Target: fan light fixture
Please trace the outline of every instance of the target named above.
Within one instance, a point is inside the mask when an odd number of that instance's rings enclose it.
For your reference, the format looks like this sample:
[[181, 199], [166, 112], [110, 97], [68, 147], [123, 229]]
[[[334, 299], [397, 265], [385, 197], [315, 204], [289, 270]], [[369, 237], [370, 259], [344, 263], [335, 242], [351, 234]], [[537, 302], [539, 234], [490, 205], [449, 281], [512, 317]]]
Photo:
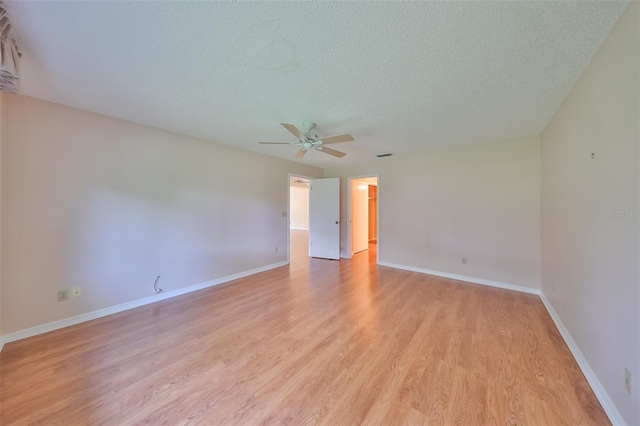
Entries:
[[297, 158], [302, 158], [308, 151], [313, 149], [339, 158], [343, 157], [347, 154], [327, 147], [325, 145], [344, 142], [349, 142], [355, 139], [349, 134], [338, 135], [325, 138], [320, 138], [311, 132], [315, 127], [315, 123], [311, 122], [304, 122], [302, 126], [303, 131], [300, 131], [295, 125], [284, 123], [280, 123], [284, 127], [298, 139], [296, 142], [286, 143], [288, 142], [258, 142], [261, 144], [270, 144], [297, 145], [299, 149], [294, 157]]

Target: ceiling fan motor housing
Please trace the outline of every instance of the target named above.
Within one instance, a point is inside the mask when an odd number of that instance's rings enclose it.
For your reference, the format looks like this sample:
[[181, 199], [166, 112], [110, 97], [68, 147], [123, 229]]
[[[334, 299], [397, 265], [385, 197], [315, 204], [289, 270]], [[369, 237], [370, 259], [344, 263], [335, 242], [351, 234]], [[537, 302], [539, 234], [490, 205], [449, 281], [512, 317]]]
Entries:
[[306, 121], [302, 123], [302, 132], [306, 135], [311, 136], [315, 136], [317, 139], [317, 136], [315, 135], [310, 135], [311, 130], [314, 129], [316, 124], [314, 122]]

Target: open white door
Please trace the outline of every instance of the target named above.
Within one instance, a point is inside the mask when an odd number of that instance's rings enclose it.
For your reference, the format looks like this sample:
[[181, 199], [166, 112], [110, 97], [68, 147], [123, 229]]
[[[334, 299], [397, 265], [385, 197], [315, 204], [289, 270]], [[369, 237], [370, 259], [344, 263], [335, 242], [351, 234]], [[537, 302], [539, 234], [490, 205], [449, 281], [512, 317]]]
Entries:
[[310, 181], [309, 202], [309, 255], [312, 257], [340, 260], [340, 178], [326, 178], [324, 179], [313, 179]]

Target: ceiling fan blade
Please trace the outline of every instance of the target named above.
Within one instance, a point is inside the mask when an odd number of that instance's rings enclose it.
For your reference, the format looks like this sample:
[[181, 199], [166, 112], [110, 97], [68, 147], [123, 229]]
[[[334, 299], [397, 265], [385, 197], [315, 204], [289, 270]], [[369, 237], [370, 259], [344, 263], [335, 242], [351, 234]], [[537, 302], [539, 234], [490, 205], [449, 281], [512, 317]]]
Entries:
[[295, 125], [284, 123], [279, 123], [295, 136], [299, 139], [302, 138], [304, 138], [304, 135], [299, 131]]
[[336, 157], [341, 158], [345, 156], [347, 154], [342, 152], [332, 149], [322, 146], [317, 146], [316, 149], [320, 151]]
[[352, 135], [348, 134], [345, 134], [341, 135], [333, 136], [325, 138], [319, 138], [323, 141], [323, 145], [336, 143], [354, 141], [354, 139]]
[[302, 148], [300, 149], [299, 149], [295, 155], [295, 158], [298, 159], [304, 157], [304, 156], [307, 152], [308, 151]]
[[283, 142], [265, 142], [261, 141], [257, 143], [264, 144], [285, 144], [289, 145], [293, 143], [285, 142], [287, 143]]

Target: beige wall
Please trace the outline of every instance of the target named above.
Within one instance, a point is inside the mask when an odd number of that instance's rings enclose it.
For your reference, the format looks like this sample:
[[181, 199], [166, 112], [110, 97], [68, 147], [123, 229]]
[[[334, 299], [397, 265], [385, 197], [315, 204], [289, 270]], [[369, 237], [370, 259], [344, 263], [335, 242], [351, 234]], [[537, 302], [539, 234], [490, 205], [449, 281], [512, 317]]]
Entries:
[[[386, 158], [364, 164], [334, 168], [325, 170], [325, 177], [346, 177], [379, 173], [379, 241], [380, 261], [539, 289], [540, 255], [540, 172], [539, 137], [530, 137], [525, 139], [492, 143], [445, 152]], [[344, 257], [346, 248], [346, 203], [342, 202], [342, 248]], [[345, 200], [345, 179], [342, 180], [343, 200]], [[468, 264], [462, 264], [462, 257], [468, 258]]]
[[[153, 295], [153, 281], [161, 274], [161, 288], [168, 291], [286, 260], [287, 218], [280, 213], [287, 210], [287, 173], [317, 176], [323, 174], [320, 169], [282, 160], [22, 96], [5, 95], [2, 128], [3, 142], [2, 163], [2, 244], [2, 330], [4, 334]], [[57, 289], [83, 286], [82, 298], [57, 303]]]
[[640, 374], [640, 326], [639, 223], [639, 105], [638, 2], [630, 5], [577, 82], [542, 134], [542, 289], [613, 402], [628, 424], [640, 424], [639, 381], [634, 381], [635, 395], [629, 395], [624, 388], [624, 366], [628, 367], [637, 379]]

